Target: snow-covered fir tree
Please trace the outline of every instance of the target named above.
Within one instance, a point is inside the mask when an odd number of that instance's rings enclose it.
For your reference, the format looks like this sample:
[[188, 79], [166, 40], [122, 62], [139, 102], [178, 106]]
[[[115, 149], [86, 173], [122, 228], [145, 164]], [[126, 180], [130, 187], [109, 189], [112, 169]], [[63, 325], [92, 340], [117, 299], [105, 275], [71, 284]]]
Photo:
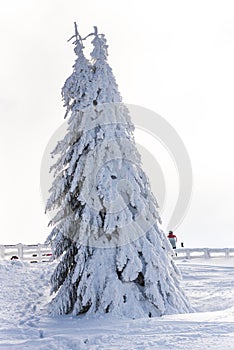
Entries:
[[121, 97], [112, 71], [107, 61], [107, 45], [104, 35], [99, 35], [95, 26], [92, 40], [93, 48], [90, 62], [84, 57], [82, 41], [76, 29], [74, 45], [77, 57], [72, 74], [66, 81], [62, 90], [62, 94], [66, 109], [66, 116], [69, 116], [67, 134], [58, 144], [51, 155], [59, 157], [53, 166], [54, 178], [47, 204], [46, 211], [56, 211], [51, 221], [52, 231], [47, 241], [52, 243], [55, 258], [60, 260], [51, 278], [52, 287], [50, 292], [55, 295], [50, 304], [50, 311], [54, 314], [103, 314], [107, 313], [130, 317], [159, 316], [164, 314], [188, 312], [191, 308], [180, 286], [180, 274], [171, 257], [171, 248], [165, 235], [158, 226], [160, 220], [157, 210], [157, 203], [151, 191], [148, 180], [142, 169], [140, 156], [136, 148], [133, 135], [134, 127], [131, 122], [127, 108], [121, 102]]

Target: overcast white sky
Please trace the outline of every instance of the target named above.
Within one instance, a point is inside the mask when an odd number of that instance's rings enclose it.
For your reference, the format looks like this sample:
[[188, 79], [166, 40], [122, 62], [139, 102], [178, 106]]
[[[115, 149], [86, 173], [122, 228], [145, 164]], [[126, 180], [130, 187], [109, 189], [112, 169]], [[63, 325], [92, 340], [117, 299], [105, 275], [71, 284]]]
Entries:
[[74, 60], [73, 49], [66, 41], [73, 33], [73, 22], [77, 21], [80, 30], [83, 35], [88, 34], [94, 25], [98, 26], [100, 31], [105, 33], [110, 46], [109, 59], [125, 102], [135, 104], [149, 108], [161, 115], [175, 128], [185, 143], [193, 165], [194, 185], [192, 202], [186, 217], [176, 233], [186, 246], [234, 246], [234, 166], [233, 157], [234, 141], [233, 132], [234, 102], [234, 0], [198, 0], [194, 1], [152, 0], [120, 0], [116, 1], [104, 0], [68, 1], [56, 0], [13, 0], [9, 2], [1, 0], [0, 4], [0, 99], [1, 121], [0, 127], [1, 159], [0, 244], [43, 242], [49, 232], [47, 228], [48, 219], [44, 214], [44, 210], [40, 195], [40, 166], [43, 153], [48, 141], [53, 133], [62, 123], [64, 113], [61, 101], [60, 90], [71, 69]]

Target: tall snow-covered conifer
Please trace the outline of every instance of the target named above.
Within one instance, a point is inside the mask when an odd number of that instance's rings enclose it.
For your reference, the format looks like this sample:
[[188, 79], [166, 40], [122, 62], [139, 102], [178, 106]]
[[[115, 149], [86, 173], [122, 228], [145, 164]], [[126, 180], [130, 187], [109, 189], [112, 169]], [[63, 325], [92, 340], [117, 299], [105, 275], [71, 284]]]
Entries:
[[59, 157], [53, 167], [55, 179], [52, 185], [46, 209], [56, 211], [51, 223], [53, 228], [48, 240], [53, 245], [55, 257], [61, 258], [51, 278], [52, 287], [51, 292], [56, 294], [50, 304], [50, 309], [53, 314], [63, 314], [72, 313], [76, 315], [84, 314], [105, 313], [130, 317], [157, 316], [170, 313], [188, 312], [191, 308], [179, 284], [180, 275], [171, 257], [171, 249], [166, 237], [157, 225], [160, 220], [155, 199], [151, 191], [148, 180], [142, 169], [140, 157], [136, 148], [133, 133], [134, 127], [130, 119], [127, 108], [123, 105], [113, 73], [107, 62], [107, 45], [104, 35], [99, 35], [95, 26], [91, 63], [84, 57], [82, 41], [76, 29], [75, 42], [75, 52], [77, 56], [72, 75], [68, 78], [62, 90], [62, 94], [69, 117], [67, 133], [63, 140], [59, 142], [52, 154]]

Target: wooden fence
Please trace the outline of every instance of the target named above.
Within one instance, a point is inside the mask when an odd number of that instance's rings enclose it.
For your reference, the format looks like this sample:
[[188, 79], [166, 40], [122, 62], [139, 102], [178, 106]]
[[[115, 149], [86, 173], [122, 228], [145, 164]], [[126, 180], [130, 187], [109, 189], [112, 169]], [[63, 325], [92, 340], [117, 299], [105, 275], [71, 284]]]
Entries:
[[[30, 245], [18, 244], [16, 245], [0, 245], [0, 259], [10, 260], [14, 256], [15, 256], [24, 261], [28, 261], [32, 263], [41, 262], [47, 262], [52, 260], [52, 251], [50, 245], [36, 244], [38, 245]], [[175, 259], [184, 259], [203, 258], [208, 259], [212, 258], [225, 257], [227, 258], [234, 257], [234, 248], [181, 248], [175, 250], [176, 254]]]
[[16, 245], [0, 245], [0, 259], [10, 260], [13, 257], [17, 257], [21, 260], [26, 261], [33, 263], [42, 262], [47, 262], [52, 260], [52, 251], [50, 245], [36, 244], [38, 245], [30, 245], [18, 244]]
[[176, 254], [175, 259], [181, 259], [185, 258], [186, 259], [199, 258], [203, 258], [207, 259], [212, 258], [216, 258], [223, 257], [227, 258], [234, 257], [234, 248], [181, 248], [175, 250]]

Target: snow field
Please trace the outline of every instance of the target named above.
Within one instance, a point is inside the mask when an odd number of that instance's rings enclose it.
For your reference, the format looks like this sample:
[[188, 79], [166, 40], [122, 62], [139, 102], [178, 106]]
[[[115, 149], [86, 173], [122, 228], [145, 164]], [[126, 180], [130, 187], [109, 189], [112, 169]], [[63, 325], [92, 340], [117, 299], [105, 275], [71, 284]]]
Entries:
[[49, 317], [47, 313], [47, 303], [49, 299], [49, 277], [54, 268], [54, 263], [29, 264], [19, 261], [0, 261], [0, 349], [6, 350], [11, 349], [17, 350], [26, 349], [52, 350], [57, 349], [61, 350], [96, 349], [104, 350], [121, 349], [131, 350], [162, 349], [207, 349], [224, 350], [233, 349], [234, 337], [234, 259], [217, 259], [203, 260], [195, 259], [191, 261], [186, 260], [178, 264], [182, 272], [183, 278], [182, 286], [187, 294], [194, 309], [194, 313], [186, 314], [168, 315], [160, 318], [118, 319], [111, 317], [73, 317], [69, 316]]

